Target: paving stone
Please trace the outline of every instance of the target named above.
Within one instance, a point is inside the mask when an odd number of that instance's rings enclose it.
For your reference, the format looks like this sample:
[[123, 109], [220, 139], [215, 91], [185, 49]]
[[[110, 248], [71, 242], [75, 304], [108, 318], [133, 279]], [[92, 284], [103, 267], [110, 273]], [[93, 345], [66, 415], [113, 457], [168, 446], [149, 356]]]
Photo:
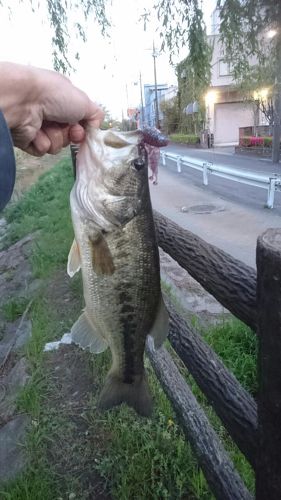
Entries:
[[19, 415], [5, 425], [0, 430], [0, 482], [4, 482], [15, 478], [19, 473], [23, 471], [27, 464], [27, 459], [23, 445], [30, 420], [30, 418], [26, 415]]
[[15, 353], [22, 349], [31, 337], [32, 333], [32, 324], [30, 320], [26, 319], [23, 321], [20, 319], [11, 323], [7, 323], [4, 327], [4, 333], [0, 342], [0, 366], [4, 361], [6, 357], [8, 352]]
[[16, 410], [16, 401], [19, 393], [22, 387], [26, 385], [30, 378], [28, 371], [27, 363], [25, 358], [21, 358], [6, 375], [0, 378], [0, 421], [5, 422], [12, 417]]

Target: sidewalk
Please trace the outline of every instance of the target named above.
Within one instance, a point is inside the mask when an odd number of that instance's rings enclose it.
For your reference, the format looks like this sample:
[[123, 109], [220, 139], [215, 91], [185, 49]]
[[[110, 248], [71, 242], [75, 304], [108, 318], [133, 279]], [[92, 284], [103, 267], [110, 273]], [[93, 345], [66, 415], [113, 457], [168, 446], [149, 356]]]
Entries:
[[153, 208], [183, 227], [193, 232], [210, 243], [224, 250], [234, 257], [255, 268], [256, 238], [269, 227], [281, 227], [280, 217], [268, 210], [255, 210], [226, 200], [212, 193], [202, 186], [202, 188], [187, 183], [170, 171], [160, 166], [159, 173], [159, 184], [155, 186], [151, 185], [150, 189]]

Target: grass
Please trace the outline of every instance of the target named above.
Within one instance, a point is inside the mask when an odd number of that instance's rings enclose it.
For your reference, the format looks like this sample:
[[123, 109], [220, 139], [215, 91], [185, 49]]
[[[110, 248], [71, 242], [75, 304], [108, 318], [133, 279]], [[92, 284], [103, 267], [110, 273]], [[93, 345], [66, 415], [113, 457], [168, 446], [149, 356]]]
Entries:
[[169, 137], [172, 141], [181, 143], [190, 144], [196, 144], [200, 143], [200, 137], [194, 134], [183, 134], [177, 133], [175, 134], [171, 134]]
[[18, 297], [20, 298], [10, 300], [1, 306], [1, 311], [3, 314], [5, 320], [10, 322], [14, 321], [23, 315], [23, 314], [27, 307], [29, 302], [28, 299], [22, 298], [24, 297]]
[[210, 328], [204, 333], [204, 337], [207, 342], [223, 360], [225, 365], [230, 369], [245, 389], [247, 389], [251, 394], [255, 395], [257, 391], [257, 338], [253, 331], [243, 323], [236, 319], [232, 319]]
[[[97, 470], [110, 484], [113, 498], [124, 500], [131, 498], [152, 500], [161, 499], [199, 498], [208, 500], [212, 497], [203, 475], [198, 466], [190, 446], [185, 440], [183, 433], [177, 424], [171, 406], [159, 384], [153, 371], [147, 361], [146, 367], [148, 375], [149, 384], [152, 391], [155, 404], [155, 410], [151, 419], [143, 419], [139, 417], [126, 405], [103, 414], [103, 432], [109, 437], [106, 450], [98, 459]], [[91, 360], [100, 373], [102, 381], [109, 366], [108, 353]], [[90, 425], [96, 427], [96, 414], [91, 414]]]
[[32, 258], [35, 277], [47, 277], [55, 269], [65, 264], [65, 260], [70, 248], [73, 237], [73, 232], [69, 209], [69, 195], [71, 187], [73, 183], [73, 179], [69, 160], [63, 160], [50, 171], [42, 175], [34, 186], [27, 192], [23, 196], [18, 203], [8, 208], [4, 214], [9, 224], [9, 230], [4, 243], [6, 247], [14, 243], [27, 234], [40, 231], [40, 235], [36, 239]]
[[[81, 417], [87, 424], [87, 439], [76, 438], [68, 413], [51, 402], [55, 395], [60, 398], [59, 390], [53, 383], [52, 376], [46, 368], [47, 355], [42, 352], [45, 343], [61, 336], [75, 320], [81, 307], [81, 278], [75, 277], [69, 284], [74, 300], [68, 306], [63, 301], [63, 297], [57, 299], [48, 289], [66, 264], [67, 256], [73, 236], [68, 205], [69, 193], [73, 180], [69, 161], [64, 160], [51, 171], [43, 175], [32, 189], [16, 204], [5, 212], [10, 225], [5, 244], [9, 245], [29, 233], [38, 231], [32, 257], [34, 275], [45, 279], [46, 286], [31, 306], [30, 314], [33, 326], [32, 337], [26, 350], [31, 373], [31, 382], [22, 391], [18, 400], [19, 410], [29, 413], [33, 419], [26, 447], [31, 462], [27, 471], [15, 481], [0, 488], [0, 498], [12, 500], [53, 500], [59, 498], [68, 498], [71, 492], [75, 492], [77, 498], [86, 498], [79, 475], [70, 466], [75, 455], [85, 469], [89, 467], [103, 478], [113, 497], [119, 500], [136, 499], [212, 499], [211, 494], [190, 447], [176, 422], [172, 409], [151, 368], [147, 366], [149, 381], [155, 400], [155, 412], [150, 420], [141, 419], [130, 409], [124, 406], [101, 415], [96, 412], [96, 399], [109, 366], [110, 356], [108, 352], [94, 357], [84, 353], [85, 364], [97, 388], [91, 398], [91, 410]], [[244, 325], [236, 321], [216, 326], [203, 333], [206, 340], [220, 356], [244, 386], [254, 394], [256, 390], [255, 367], [256, 345], [254, 336]], [[192, 379], [187, 376], [194, 392], [204, 407], [217, 431], [222, 438], [240, 472], [249, 487], [253, 490], [253, 474], [248, 464], [233, 444]], [[11, 301], [6, 307], [5, 314], [7, 319], [14, 319], [23, 313], [25, 304]], [[55, 446], [56, 454], [51, 452]]]

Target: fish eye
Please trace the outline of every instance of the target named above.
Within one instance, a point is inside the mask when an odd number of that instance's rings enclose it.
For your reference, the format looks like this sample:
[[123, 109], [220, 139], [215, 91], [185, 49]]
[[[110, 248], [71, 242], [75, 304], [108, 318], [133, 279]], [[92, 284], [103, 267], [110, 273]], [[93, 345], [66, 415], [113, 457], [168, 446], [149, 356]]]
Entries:
[[139, 171], [145, 166], [145, 162], [142, 158], [139, 158], [135, 159], [132, 163], [136, 170]]

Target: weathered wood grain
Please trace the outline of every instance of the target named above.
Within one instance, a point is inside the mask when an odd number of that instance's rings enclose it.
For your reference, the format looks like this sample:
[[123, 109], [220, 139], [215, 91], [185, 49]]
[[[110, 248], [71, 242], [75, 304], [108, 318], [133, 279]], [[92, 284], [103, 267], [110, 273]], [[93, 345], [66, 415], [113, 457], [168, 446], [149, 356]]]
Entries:
[[225, 366], [215, 353], [202, 338], [177, 312], [165, 294], [165, 302], [169, 312], [170, 320], [169, 339], [173, 347], [188, 369], [198, 385], [207, 398], [233, 439], [249, 461], [253, 467], [255, 467], [257, 450], [257, 406], [254, 400]]
[[191, 232], [182, 228], [170, 220], [154, 210], [154, 219], [156, 227], [159, 246], [183, 267], [195, 279], [225, 307], [238, 318], [255, 330], [257, 325], [256, 292], [256, 273], [254, 269], [246, 265], [213, 245], [209, 244]]
[[280, 500], [281, 496], [281, 229], [269, 229], [258, 238], [257, 251], [257, 271], [258, 275], [257, 296], [258, 303], [259, 375], [258, 416], [259, 446], [257, 457], [256, 492], [256, 500]]
[[168, 352], [163, 347], [156, 351], [152, 347], [151, 342], [147, 341], [147, 354], [158, 378], [167, 396], [171, 402], [180, 424], [198, 459], [198, 461], [202, 469], [211, 489], [218, 500], [240, 500], [252, 498], [234, 467], [228, 455], [224, 449], [217, 435], [208, 420], [189, 387], [180, 373]]

